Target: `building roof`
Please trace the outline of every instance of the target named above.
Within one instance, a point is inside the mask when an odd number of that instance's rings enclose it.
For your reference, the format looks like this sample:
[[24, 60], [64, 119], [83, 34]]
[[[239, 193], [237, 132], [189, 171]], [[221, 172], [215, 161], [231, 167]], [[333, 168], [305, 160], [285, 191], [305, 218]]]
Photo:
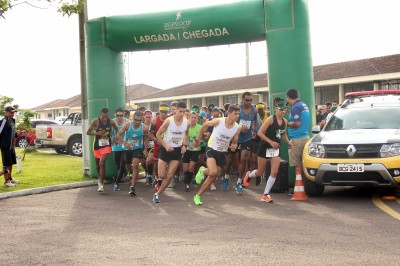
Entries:
[[[377, 74], [392, 73], [400, 72], [400, 54], [386, 56], [350, 61], [338, 63], [322, 65], [313, 67], [314, 75], [314, 81], [320, 81], [353, 77], [377, 75]], [[263, 88], [268, 87], [268, 77], [267, 73], [246, 76], [223, 79], [200, 82], [194, 83], [190, 83], [153, 93], [146, 96], [133, 98], [133, 100], [143, 100], [151, 98], [178, 97], [185, 97], [185, 95], [205, 94], [213, 92], [219, 92], [237, 90]]]
[[[41, 105], [30, 109], [37, 112], [40, 111], [57, 109], [66, 108], [72, 108], [81, 107], [81, 93], [72, 97], [65, 99], [58, 99]], [[136, 85], [131, 85], [127, 87], [127, 97], [128, 101], [135, 97], [145, 96], [149, 94], [161, 91], [161, 89], [157, 88], [144, 84], [134, 84]]]

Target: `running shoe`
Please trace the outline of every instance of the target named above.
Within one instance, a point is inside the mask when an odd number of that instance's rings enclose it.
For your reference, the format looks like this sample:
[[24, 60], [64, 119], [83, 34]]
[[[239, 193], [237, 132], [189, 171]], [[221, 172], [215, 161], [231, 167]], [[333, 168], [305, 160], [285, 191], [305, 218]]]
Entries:
[[229, 183], [229, 179], [225, 179], [225, 177], [222, 181], [222, 189], [223, 191], [227, 191]]
[[237, 183], [236, 187], [236, 191], [238, 195], [242, 195], [243, 189], [242, 184], [241, 183]]
[[201, 183], [204, 178], [204, 174], [203, 172], [205, 168], [204, 166], [201, 166], [198, 171], [195, 177], [195, 180], [197, 184], [201, 184]]
[[155, 185], [154, 190], [157, 191], [160, 189], [160, 184], [157, 182]]
[[179, 182], [179, 176], [178, 175], [174, 175], [174, 180], [175, 182]]
[[250, 178], [249, 174], [250, 176], [250, 171], [247, 171], [244, 179], [243, 180], [243, 185], [244, 187], [248, 187], [250, 184]]
[[131, 186], [129, 192], [130, 195], [132, 196], [136, 196], [136, 194], [135, 187]]
[[189, 192], [190, 190], [190, 189], [189, 185], [185, 185], [185, 192]]
[[212, 183], [210, 187], [211, 192], [212, 191], [216, 190], [216, 187], [214, 183]]
[[10, 182], [6, 182], [5, 184], [4, 182], [4, 187], [15, 187], [16, 185]]
[[146, 186], [152, 186], [153, 182], [152, 177], [150, 174], [148, 177], [147, 175], [147, 179]]
[[202, 205], [201, 198], [201, 196], [195, 195], [194, 197], [194, 201], [195, 205]]
[[174, 188], [175, 186], [175, 179], [172, 179], [169, 184], [168, 187], [169, 188]]
[[153, 196], [153, 202], [156, 203], [160, 203], [159, 197], [160, 196], [155, 193]]
[[114, 183], [113, 186], [113, 190], [116, 191], [120, 191], [120, 188], [119, 183]]
[[268, 203], [272, 203], [273, 201], [272, 197], [269, 195], [262, 195], [261, 200], [263, 202]]
[[261, 183], [261, 176], [257, 176], [256, 179], [256, 183], [255, 181], [256, 186], [259, 186]]
[[100, 183], [98, 185], [98, 192], [104, 192], [104, 184]]

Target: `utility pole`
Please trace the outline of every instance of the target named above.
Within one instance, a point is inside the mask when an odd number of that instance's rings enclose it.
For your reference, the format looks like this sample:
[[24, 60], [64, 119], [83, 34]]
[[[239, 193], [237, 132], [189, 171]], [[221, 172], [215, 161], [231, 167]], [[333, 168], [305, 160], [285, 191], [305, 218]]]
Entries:
[[86, 134], [89, 122], [88, 119], [87, 91], [86, 69], [85, 36], [84, 26], [88, 19], [87, 5], [87, 1], [85, 0], [84, 6], [82, 12], [78, 14], [79, 18], [79, 38], [80, 60], [80, 69], [81, 91], [81, 102], [82, 124], [82, 140], [83, 172], [83, 176], [89, 176], [89, 151], [90, 153], [89, 146], [89, 140]]
[[246, 70], [246, 76], [249, 76], [249, 43], [246, 43], [246, 54], [245, 58]]

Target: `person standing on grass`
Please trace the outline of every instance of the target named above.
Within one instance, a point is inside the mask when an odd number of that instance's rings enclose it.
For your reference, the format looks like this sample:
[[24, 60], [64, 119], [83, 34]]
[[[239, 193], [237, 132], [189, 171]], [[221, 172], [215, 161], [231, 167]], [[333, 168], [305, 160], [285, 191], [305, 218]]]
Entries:
[[16, 135], [15, 123], [14, 114], [18, 111], [11, 106], [7, 106], [5, 109], [5, 114], [4, 118], [0, 120], [0, 145], [2, 158], [4, 179], [5, 180], [4, 185], [6, 187], [14, 187], [19, 181], [13, 179], [11, 175], [12, 173], [12, 167], [16, 162], [16, 156], [14, 144], [14, 139]]
[[100, 117], [93, 119], [86, 133], [88, 135], [95, 136], [93, 144], [93, 151], [99, 180], [98, 183], [98, 192], [104, 192], [104, 181], [106, 174], [106, 162], [110, 153], [112, 152], [111, 129], [113, 128], [115, 131], [115, 135], [117, 134], [118, 130], [117, 124], [113, 120], [109, 118], [109, 108], [102, 108]]
[[280, 163], [280, 148], [281, 140], [285, 141], [290, 149], [292, 146], [286, 134], [287, 120], [283, 117], [287, 109], [287, 107], [282, 98], [277, 98], [274, 100], [275, 106], [275, 115], [268, 117], [263, 123], [260, 129], [257, 133], [261, 140], [257, 150], [258, 164], [258, 168], [252, 171], [247, 171], [244, 181], [244, 186], [249, 186], [251, 178], [256, 178], [260, 180], [266, 169], [267, 161], [270, 160], [271, 168], [271, 172], [266, 184], [264, 192], [261, 198], [261, 201], [268, 203], [273, 201], [269, 194], [272, 187], [276, 180]]
[[194, 201], [195, 205], [202, 205], [201, 196], [211, 185], [214, 182], [217, 175], [226, 165], [226, 153], [229, 147], [233, 151], [235, 151], [237, 147], [237, 142], [241, 129], [236, 122], [239, 117], [240, 109], [237, 105], [231, 105], [228, 109], [228, 117], [217, 118], [210, 121], [205, 122], [202, 126], [197, 136], [193, 145], [196, 147], [200, 144], [204, 132], [207, 131], [208, 127], [213, 126], [214, 128], [208, 142], [208, 146], [206, 150], [206, 154], [207, 162], [206, 160], [207, 168], [201, 166], [198, 171], [195, 178], [197, 184], [201, 183], [205, 175], [207, 178], [201, 187], [198, 192], [194, 197]]

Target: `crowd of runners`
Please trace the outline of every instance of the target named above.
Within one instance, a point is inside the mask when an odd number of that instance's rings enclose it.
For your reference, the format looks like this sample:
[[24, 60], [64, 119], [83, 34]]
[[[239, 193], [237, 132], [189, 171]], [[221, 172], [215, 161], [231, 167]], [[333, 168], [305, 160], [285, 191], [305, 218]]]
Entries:
[[[244, 187], [249, 186], [254, 178], [256, 186], [261, 185], [269, 160], [271, 165], [270, 175], [265, 177], [265, 189], [260, 201], [268, 203], [273, 201], [270, 192], [277, 177], [280, 161], [280, 149], [282, 140], [288, 145], [290, 166], [299, 166], [301, 162], [301, 152], [308, 137], [309, 114], [307, 106], [299, 99], [298, 91], [290, 88], [286, 93], [286, 100], [278, 97], [273, 99], [271, 111], [266, 103], [252, 104], [253, 97], [250, 92], [243, 93], [241, 102], [237, 104], [225, 104], [222, 109], [210, 104], [207, 108], [194, 105], [188, 108], [184, 102], [161, 103], [158, 110], [147, 110], [143, 106], [133, 113], [117, 107], [111, 120], [108, 108], [101, 109], [101, 116], [92, 121], [86, 133], [94, 136], [93, 148], [97, 171], [99, 176], [98, 191], [104, 193], [104, 181], [106, 173], [106, 162], [109, 155], [113, 155], [117, 173], [113, 180], [113, 189], [119, 192], [121, 179], [125, 176], [130, 176], [130, 185], [129, 194], [135, 197], [140, 165], [145, 169], [146, 185], [154, 187], [155, 192], [152, 199], [154, 203], [159, 203], [163, 191], [168, 187], [173, 188], [177, 182], [184, 182], [184, 192], [192, 191], [194, 184], [201, 185], [194, 197], [194, 205], [202, 205], [201, 197], [207, 189], [216, 190], [216, 182], [220, 182], [222, 191], [228, 191], [229, 182], [235, 182], [236, 194], [241, 195]], [[289, 123], [284, 117], [287, 111], [289, 115]], [[286, 131], [288, 131], [291, 138], [290, 142]], [[288, 105], [292, 108], [289, 114]]]

